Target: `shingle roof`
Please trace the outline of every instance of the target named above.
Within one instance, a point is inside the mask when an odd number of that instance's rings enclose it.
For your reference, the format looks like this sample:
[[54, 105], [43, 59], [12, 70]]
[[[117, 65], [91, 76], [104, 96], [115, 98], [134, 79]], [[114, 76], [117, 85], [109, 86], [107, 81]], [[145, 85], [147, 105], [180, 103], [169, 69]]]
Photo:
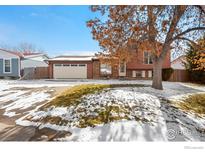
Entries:
[[1, 50], [7, 52], [11, 54], [13, 54], [21, 58], [23, 58], [23, 54], [21, 52], [11, 51], [4, 49], [0, 49]]

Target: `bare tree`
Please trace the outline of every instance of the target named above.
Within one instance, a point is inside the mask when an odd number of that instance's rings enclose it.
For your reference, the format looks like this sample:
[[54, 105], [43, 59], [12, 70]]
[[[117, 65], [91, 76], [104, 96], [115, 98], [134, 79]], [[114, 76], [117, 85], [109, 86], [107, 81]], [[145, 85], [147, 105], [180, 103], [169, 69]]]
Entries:
[[14, 51], [25, 53], [43, 53], [44, 51], [44, 50], [31, 43], [25, 42], [24, 42], [20, 43], [20, 44], [16, 46], [12, 46], [7, 44], [2, 44], [1, 43], [0, 48], [9, 50]]
[[39, 48], [37, 48], [34, 44], [25, 42], [20, 43], [17, 47], [14, 48], [14, 49], [19, 52], [26, 53], [34, 53], [43, 52], [43, 50]]

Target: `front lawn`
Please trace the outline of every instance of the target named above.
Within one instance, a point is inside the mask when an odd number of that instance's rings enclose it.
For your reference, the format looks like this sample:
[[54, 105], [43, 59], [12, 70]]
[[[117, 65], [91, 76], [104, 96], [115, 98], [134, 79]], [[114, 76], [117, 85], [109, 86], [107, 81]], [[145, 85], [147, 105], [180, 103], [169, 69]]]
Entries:
[[75, 86], [65, 91], [59, 96], [52, 100], [42, 107], [30, 117], [26, 119], [34, 122], [49, 123], [64, 126], [84, 128], [89, 126], [94, 127], [100, 124], [104, 124], [115, 121], [122, 120], [131, 120], [144, 122], [148, 122], [155, 121], [156, 111], [160, 106], [160, 103], [158, 98], [154, 96], [147, 94], [136, 92], [131, 88], [144, 87], [144, 85], [135, 84], [137, 85], [121, 84], [115, 84], [111, 85], [107, 84], [91, 84], [87, 85], [83, 85]]
[[193, 94], [195, 95], [191, 95], [187, 97], [187, 98], [182, 101], [184, 102], [179, 103], [179, 106], [183, 109], [187, 111], [191, 111], [199, 114], [205, 114], [205, 94]]
[[104, 89], [109, 88], [126, 87], [143, 87], [146, 85], [138, 84], [86, 84], [82, 85], [78, 85], [73, 87], [66, 90], [61, 94], [51, 101], [49, 102], [44, 106], [41, 108], [47, 108], [53, 106], [58, 106], [68, 107], [72, 105], [78, 105], [76, 104], [80, 103], [80, 99], [82, 96], [94, 93], [97, 93], [103, 90]]
[[99, 85], [93, 84], [89, 84], [87, 85], [81, 85], [75, 86], [66, 90], [61, 94], [57, 97], [48, 103], [44, 106], [43, 107], [43, 108], [47, 108], [53, 106], [61, 106], [68, 107], [72, 105], [76, 105], [81, 102], [80, 101], [79, 99], [84, 95], [91, 94], [91, 93], [95, 93], [102, 90], [102, 89], [110, 87], [108, 86], [110, 85], [106, 85], [100, 84]]
[[[17, 120], [16, 119], [16, 124], [26, 126], [35, 126], [40, 128], [50, 128], [59, 131], [63, 131], [70, 132], [72, 135], [67, 138], [59, 138], [56, 140], [79, 141], [134, 141], [138, 140], [145, 141], [165, 141], [169, 140], [166, 133], [170, 129], [175, 129], [179, 128], [183, 130], [187, 129], [192, 131], [191, 135], [181, 134], [180, 138], [191, 141], [204, 141], [204, 117], [193, 114], [193, 112], [202, 113], [204, 112], [204, 98], [198, 98], [193, 102], [193, 98], [185, 99], [192, 94], [199, 92], [199, 90], [173, 83], [166, 83], [164, 90], [158, 90], [151, 88], [151, 86], [145, 86], [141, 84], [130, 84], [130, 82], [123, 82], [125, 83], [111, 84], [107, 83], [103, 84], [91, 84], [74, 86], [66, 90], [61, 94], [44, 105], [33, 110], [27, 115]], [[178, 102], [179, 106], [174, 106], [173, 101]]]

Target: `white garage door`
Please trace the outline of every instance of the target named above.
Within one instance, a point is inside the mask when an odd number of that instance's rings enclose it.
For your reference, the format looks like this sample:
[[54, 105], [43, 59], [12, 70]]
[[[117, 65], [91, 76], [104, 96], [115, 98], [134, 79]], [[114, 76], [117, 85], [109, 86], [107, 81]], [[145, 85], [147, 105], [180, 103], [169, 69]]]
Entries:
[[59, 79], [74, 78], [87, 78], [87, 65], [85, 64], [54, 64], [53, 71], [53, 75], [55, 79]]

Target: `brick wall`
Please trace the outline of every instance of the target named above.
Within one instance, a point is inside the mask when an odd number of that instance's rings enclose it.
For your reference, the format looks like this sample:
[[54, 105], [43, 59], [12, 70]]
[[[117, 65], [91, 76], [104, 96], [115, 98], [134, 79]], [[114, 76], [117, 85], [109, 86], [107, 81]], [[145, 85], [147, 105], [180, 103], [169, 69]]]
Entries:
[[[144, 57], [144, 53], [141, 51], [142, 52], [138, 51], [139, 52], [133, 51], [129, 62], [128, 62], [126, 67], [128, 68], [126, 69], [151, 69], [153, 68], [153, 64], [144, 64], [144, 60], [143, 62]], [[169, 68], [171, 67], [170, 58], [170, 52], [169, 52], [166, 57], [163, 64], [163, 68]]]
[[93, 78], [96, 79], [100, 78], [100, 61], [98, 60], [93, 60]]

